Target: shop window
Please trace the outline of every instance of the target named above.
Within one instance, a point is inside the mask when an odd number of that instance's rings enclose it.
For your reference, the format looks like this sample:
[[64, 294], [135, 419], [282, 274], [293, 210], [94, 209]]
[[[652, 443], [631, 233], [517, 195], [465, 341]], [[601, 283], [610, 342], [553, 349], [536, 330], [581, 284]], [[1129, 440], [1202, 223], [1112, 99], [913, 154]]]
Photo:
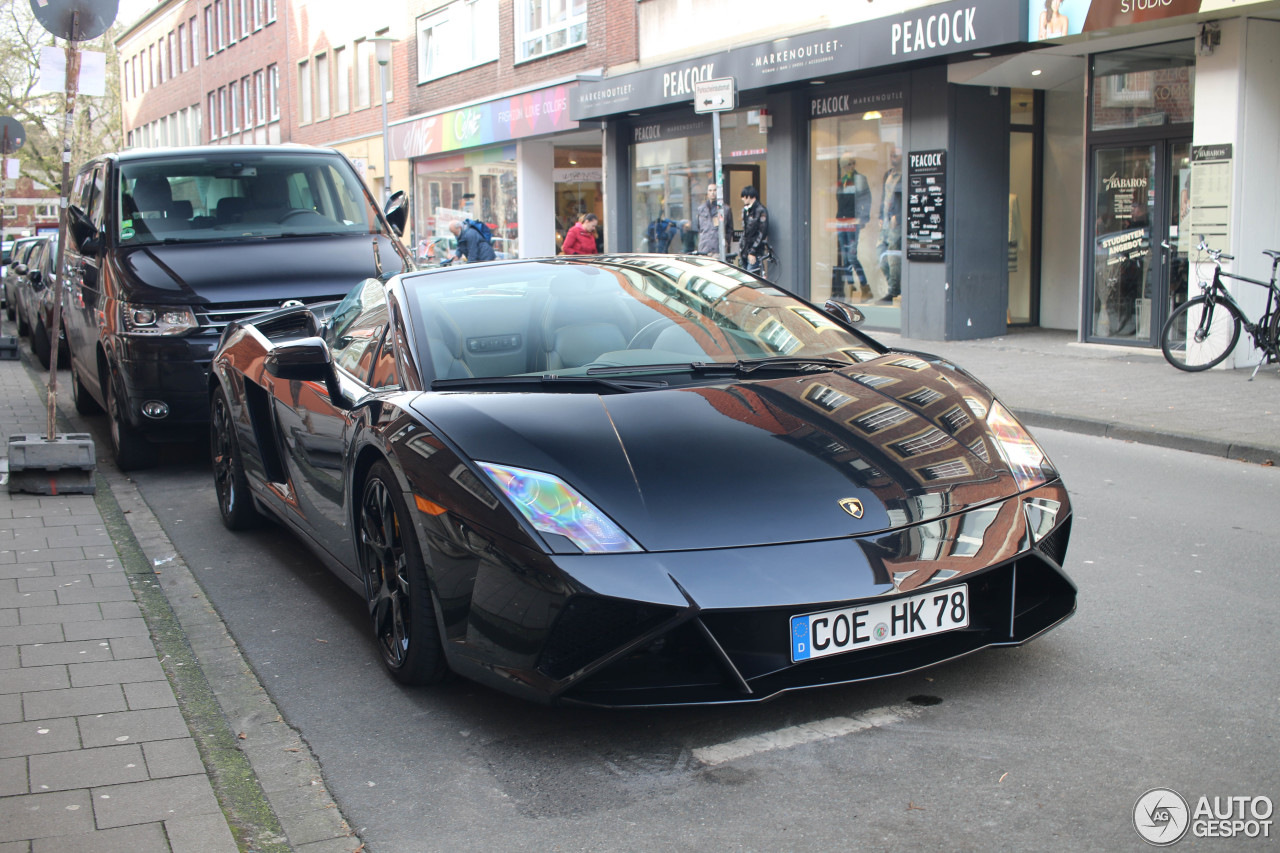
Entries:
[[1092, 131], [1100, 131], [1191, 123], [1193, 116], [1193, 98], [1195, 63], [1194, 41], [1188, 40], [1098, 55], [1093, 58], [1093, 81], [1090, 108]]
[[496, 0], [461, 0], [431, 14], [417, 18], [418, 82], [422, 83], [499, 59], [498, 28], [492, 25], [498, 14]]
[[879, 105], [869, 97], [868, 108], [812, 121], [810, 133], [811, 203], [810, 260], [811, 300], [820, 303], [832, 297], [863, 306], [871, 324], [879, 328], [899, 328], [902, 269], [901, 215], [904, 178], [902, 168], [903, 109]]
[[517, 4], [516, 41], [517, 61], [529, 60], [587, 43], [587, 0], [524, 0]]
[[434, 237], [450, 237], [449, 222], [471, 218], [484, 220], [493, 231], [493, 246], [499, 258], [520, 258], [515, 152], [515, 144], [483, 151], [465, 158], [455, 155], [417, 161], [415, 165], [414, 186], [417, 207], [413, 213], [419, 239], [429, 241]]

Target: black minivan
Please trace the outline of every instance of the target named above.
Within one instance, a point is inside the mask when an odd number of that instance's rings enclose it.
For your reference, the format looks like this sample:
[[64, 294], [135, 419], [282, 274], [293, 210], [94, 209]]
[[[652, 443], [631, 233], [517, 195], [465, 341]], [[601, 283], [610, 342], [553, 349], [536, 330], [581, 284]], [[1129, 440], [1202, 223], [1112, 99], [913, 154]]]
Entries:
[[207, 378], [211, 357], [226, 323], [290, 304], [312, 304], [341, 298], [359, 280], [412, 269], [412, 258], [398, 239], [408, 215], [403, 193], [393, 195], [384, 214], [346, 156], [333, 150], [291, 145], [138, 149], [95, 158], [80, 169], [72, 187], [64, 310], [75, 406], [82, 413], [107, 411], [115, 460], [122, 471], [145, 466], [155, 458], [151, 441], [196, 439], [208, 424]]

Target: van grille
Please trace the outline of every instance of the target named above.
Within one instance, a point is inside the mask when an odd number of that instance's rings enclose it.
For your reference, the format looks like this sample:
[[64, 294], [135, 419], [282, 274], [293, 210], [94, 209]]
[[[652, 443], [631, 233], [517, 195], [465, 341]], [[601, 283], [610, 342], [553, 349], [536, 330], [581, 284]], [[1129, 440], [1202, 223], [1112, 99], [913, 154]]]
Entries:
[[[215, 332], [220, 335], [230, 322], [246, 320], [266, 312], [280, 309], [282, 300], [262, 300], [260, 301], [206, 305], [195, 308], [203, 332], [208, 331]], [[319, 299], [296, 300], [309, 307], [334, 301], [333, 296]]]

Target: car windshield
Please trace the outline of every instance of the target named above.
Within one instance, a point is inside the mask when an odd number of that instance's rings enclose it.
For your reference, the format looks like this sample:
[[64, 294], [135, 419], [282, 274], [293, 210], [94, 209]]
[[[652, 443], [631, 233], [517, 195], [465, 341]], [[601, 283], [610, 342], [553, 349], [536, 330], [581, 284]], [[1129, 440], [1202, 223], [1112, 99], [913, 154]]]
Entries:
[[338, 155], [236, 151], [225, 155], [173, 156], [124, 161], [120, 164], [118, 241], [125, 246], [173, 242], [244, 240], [328, 234], [379, 233], [382, 227], [376, 210], [351, 166]]
[[588, 262], [553, 260], [470, 266], [403, 277], [422, 350], [420, 362], [430, 365], [431, 380], [468, 380], [574, 378], [598, 380], [659, 376], [675, 382], [679, 373], [693, 379], [710, 371], [776, 369], [827, 370], [876, 358], [885, 351], [876, 343], [844, 326], [821, 310], [741, 270], [712, 259], [599, 255]]

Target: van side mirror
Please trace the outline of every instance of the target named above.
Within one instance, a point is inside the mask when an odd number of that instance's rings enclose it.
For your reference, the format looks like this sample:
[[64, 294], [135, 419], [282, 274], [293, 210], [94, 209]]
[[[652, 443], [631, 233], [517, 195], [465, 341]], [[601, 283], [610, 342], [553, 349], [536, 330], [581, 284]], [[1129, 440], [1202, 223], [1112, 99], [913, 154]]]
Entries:
[[323, 382], [334, 405], [345, 410], [351, 407], [341, 389], [328, 346], [321, 337], [311, 336], [276, 346], [267, 358], [264, 367], [269, 374], [283, 380], [292, 381]]
[[100, 244], [98, 229], [94, 225], [92, 221], [82, 209], [75, 205], [69, 205], [67, 209], [68, 225], [71, 238], [78, 250], [83, 254], [88, 254], [96, 251]]
[[406, 192], [402, 191], [396, 191], [389, 198], [384, 209], [384, 215], [398, 237], [402, 236], [407, 222], [408, 209]]
[[34, 290], [39, 290], [43, 288], [43, 281], [41, 269], [30, 269], [27, 273], [27, 277], [31, 285]]

